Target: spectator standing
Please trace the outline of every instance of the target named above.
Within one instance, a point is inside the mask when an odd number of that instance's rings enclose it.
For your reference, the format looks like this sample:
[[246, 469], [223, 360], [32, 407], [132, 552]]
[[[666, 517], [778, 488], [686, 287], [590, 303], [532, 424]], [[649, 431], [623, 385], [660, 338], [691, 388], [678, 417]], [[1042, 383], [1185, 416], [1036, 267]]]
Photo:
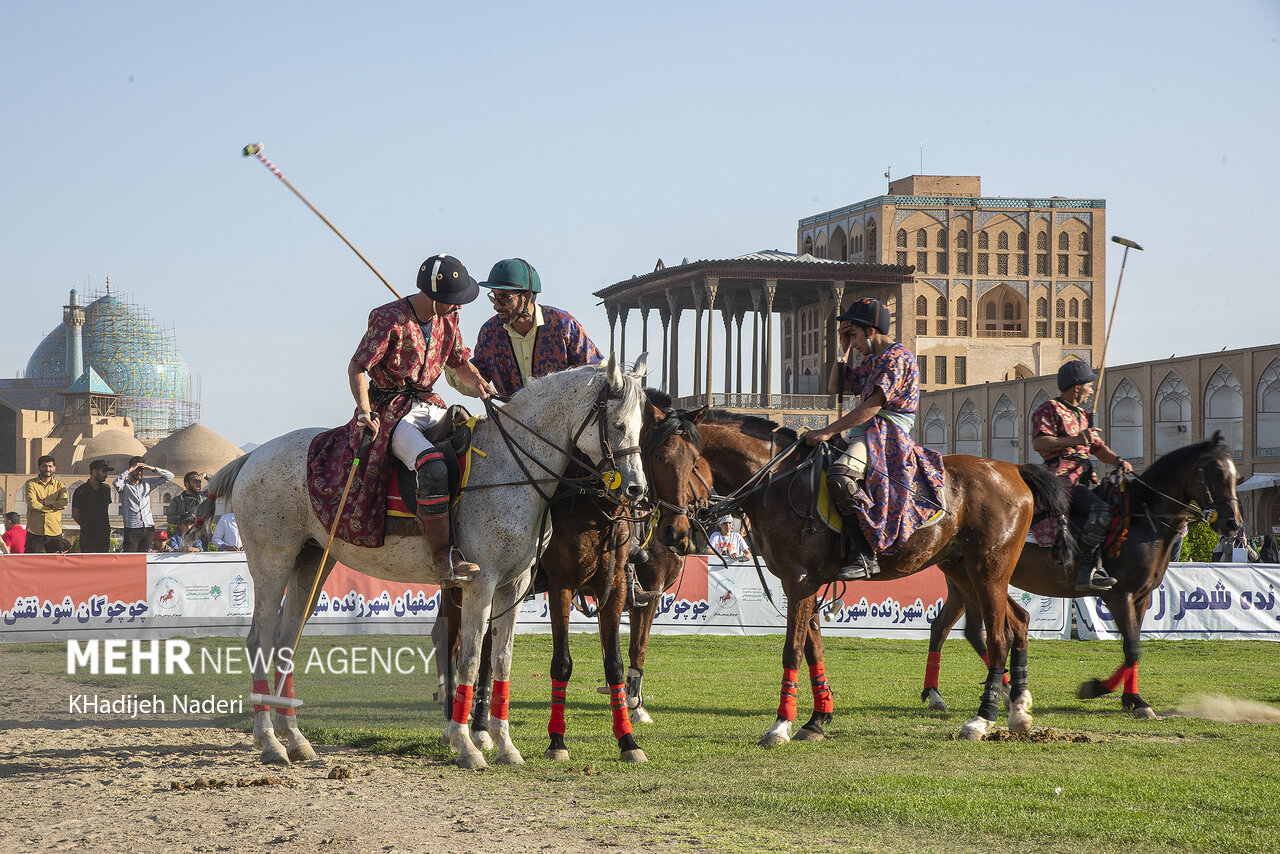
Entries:
[[112, 500], [111, 487], [106, 483], [107, 475], [115, 469], [102, 459], [91, 462], [89, 480], [77, 487], [72, 497], [72, 514], [75, 521], [80, 527], [80, 553], [106, 553], [110, 551], [110, 536], [109, 507]]
[[213, 544], [218, 551], [244, 551], [234, 513], [227, 513], [220, 517], [213, 536]]
[[26, 553], [38, 553], [48, 551], [51, 540], [62, 535], [62, 513], [69, 504], [67, 486], [55, 477], [56, 466], [52, 456], [44, 455], [37, 460], [38, 476], [27, 481], [25, 485], [25, 496], [28, 512]]
[[[150, 505], [150, 495], [154, 489], [172, 480], [175, 476], [167, 470], [147, 465], [143, 457], [130, 458], [128, 470], [116, 477], [113, 484], [119, 494], [124, 527], [123, 552], [145, 553], [151, 547], [155, 530], [153, 514]], [[145, 477], [144, 472], [149, 470], [155, 473]]]
[[[209, 474], [190, 470], [184, 476], [184, 491], [175, 496], [171, 501], [166, 512], [167, 523], [176, 529], [183, 518], [189, 516], [194, 519], [198, 505], [207, 497], [207, 491], [203, 491], [203, 485], [209, 478]], [[207, 528], [201, 527], [197, 536], [201, 550], [208, 547], [211, 536]]]
[[2, 536], [3, 542], [9, 554], [24, 554], [27, 538], [27, 531], [21, 524], [21, 518], [17, 512], [7, 512], [4, 517], [6, 527]]

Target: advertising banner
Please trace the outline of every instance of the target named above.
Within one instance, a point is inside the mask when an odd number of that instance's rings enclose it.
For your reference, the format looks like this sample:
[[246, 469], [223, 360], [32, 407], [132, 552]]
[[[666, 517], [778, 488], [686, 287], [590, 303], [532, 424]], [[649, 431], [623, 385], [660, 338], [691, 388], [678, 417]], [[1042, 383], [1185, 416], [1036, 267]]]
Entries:
[[[1174, 563], [1169, 566], [1162, 583], [1153, 593], [1142, 627], [1142, 638], [1171, 639], [1239, 639], [1280, 640], [1280, 615], [1276, 592], [1280, 585], [1280, 564], [1226, 564]], [[1076, 599], [1078, 635], [1083, 639], [1116, 639], [1120, 637], [1111, 614], [1099, 599]]]
[[6, 641], [42, 641], [93, 636], [138, 637], [146, 625], [148, 595], [145, 554], [68, 555], [33, 554], [0, 556], [0, 633]]

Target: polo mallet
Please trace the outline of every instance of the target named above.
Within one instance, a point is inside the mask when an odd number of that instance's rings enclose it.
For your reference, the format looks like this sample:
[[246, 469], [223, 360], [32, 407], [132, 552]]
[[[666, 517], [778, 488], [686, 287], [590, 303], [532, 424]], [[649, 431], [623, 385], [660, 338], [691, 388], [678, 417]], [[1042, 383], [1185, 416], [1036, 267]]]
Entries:
[[263, 146], [259, 143], [252, 143], [245, 146], [242, 150], [243, 157], [255, 157], [267, 168], [338, 236], [369, 268], [378, 278], [397, 298], [401, 296], [389, 282], [341, 232], [295, 188], [276, 166], [262, 154]]
[[[296, 659], [296, 651], [306, 622], [315, 606], [316, 595], [332, 543], [356, 472], [362, 459], [368, 452], [374, 436], [373, 432], [366, 426], [363, 431], [361, 441], [352, 462], [323, 554], [307, 599], [307, 605], [293, 642], [289, 648], [291, 652], [291, 661]], [[293, 698], [251, 693], [249, 697], [251, 704], [295, 708], [302, 705], [302, 701]]]
[[1105, 371], [1105, 360], [1113, 323], [1127, 257], [1130, 249], [1136, 249], [1143, 252], [1143, 247], [1135, 241], [1115, 235], [1110, 239], [1125, 248], [1110, 315], [1108, 321], [1100, 363], [1097, 381], [1095, 385], [1096, 390], [1090, 405], [1090, 412], [1091, 416], [1096, 410], [1097, 397], [1102, 393], [1102, 381]]

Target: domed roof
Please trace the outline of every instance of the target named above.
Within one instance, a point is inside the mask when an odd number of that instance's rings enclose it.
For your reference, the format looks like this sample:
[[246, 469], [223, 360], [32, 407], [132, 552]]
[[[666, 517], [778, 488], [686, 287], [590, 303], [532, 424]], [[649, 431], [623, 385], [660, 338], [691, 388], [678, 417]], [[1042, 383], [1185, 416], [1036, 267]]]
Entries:
[[98, 459], [104, 459], [119, 472], [127, 468], [128, 461], [131, 457], [144, 455], [146, 450], [142, 443], [126, 430], [115, 428], [104, 431], [93, 438], [83, 447], [83, 456], [73, 465], [73, 473], [87, 474], [89, 464]]
[[197, 423], [175, 432], [154, 446], [146, 455], [148, 463], [167, 469], [175, 474], [176, 479], [181, 480], [187, 471], [207, 472], [211, 475], [228, 463], [243, 455], [242, 451], [227, 439], [201, 424]]

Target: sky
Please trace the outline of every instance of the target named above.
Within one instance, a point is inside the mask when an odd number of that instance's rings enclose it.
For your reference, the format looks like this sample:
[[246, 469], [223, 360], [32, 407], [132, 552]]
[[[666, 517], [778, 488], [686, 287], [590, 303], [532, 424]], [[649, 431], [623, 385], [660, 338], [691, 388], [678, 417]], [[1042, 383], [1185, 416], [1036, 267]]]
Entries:
[[[1146, 247], [1129, 257], [1106, 360], [1111, 365], [1278, 342], [1276, 275], [1271, 260], [1279, 168], [1280, 5], [1272, 0], [1230, 0], [1209, 6], [1182, 2], [974, 3], [685, 3], [263, 3], [248, 5], [117, 2], [6, 3], [0, 13], [0, 307], [0, 376], [16, 377], [41, 339], [57, 325], [69, 290], [111, 287], [174, 328], [180, 351], [201, 386], [202, 423], [242, 446], [302, 427], [343, 424], [353, 411], [345, 370], [371, 309], [393, 297], [359, 259], [242, 147], [253, 141], [403, 295], [412, 293], [419, 263], [438, 251], [457, 255], [479, 280], [501, 257], [525, 257], [541, 272], [545, 303], [569, 310], [607, 348], [610, 329], [592, 291], [682, 259], [727, 258], [766, 248], [794, 251], [797, 219], [884, 193], [883, 173], [981, 175], [984, 196], [1106, 198], [1108, 229]], [[461, 315], [469, 344], [490, 312], [482, 299]], [[1112, 297], [1122, 249], [1108, 242], [1108, 300]], [[631, 323], [628, 356], [639, 353], [639, 323]]]

